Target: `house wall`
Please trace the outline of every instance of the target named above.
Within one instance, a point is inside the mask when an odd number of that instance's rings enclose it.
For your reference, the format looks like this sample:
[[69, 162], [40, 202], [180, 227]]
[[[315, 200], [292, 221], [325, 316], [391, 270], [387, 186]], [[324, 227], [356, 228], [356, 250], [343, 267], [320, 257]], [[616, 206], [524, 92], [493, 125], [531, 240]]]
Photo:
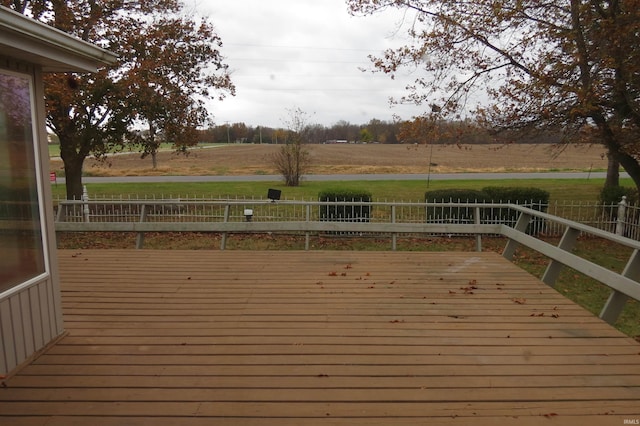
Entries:
[[0, 376], [6, 375], [36, 354], [64, 331], [60, 301], [59, 276], [57, 267], [56, 244], [53, 217], [51, 188], [49, 181], [49, 163], [45, 124], [45, 111], [42, 74], [40, 67], [14, 61], [10, 58], [0, 56], [0, 68], [32, 75], [34, 80], [35, 102], [36, 138], [41, 153], [38, 157], [41, 183], [39, 192], [45, 215], [42, 225], [45, 244], [44, 248], [48, 273], [26, 286], [20, 286], [19, 290], [6, 292], [0, 299]]

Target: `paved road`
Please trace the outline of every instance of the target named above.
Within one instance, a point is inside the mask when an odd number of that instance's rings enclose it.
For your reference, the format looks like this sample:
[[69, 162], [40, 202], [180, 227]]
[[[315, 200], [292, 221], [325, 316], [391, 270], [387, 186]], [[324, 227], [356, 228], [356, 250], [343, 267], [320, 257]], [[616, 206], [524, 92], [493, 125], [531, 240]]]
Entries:
[[[303, 180], [310, 181], [345, 181], [364, 180], [368, 181], [383, 180], [421, 180], [425, 181], [452, 180], [477, 180], [522, 179], [578, 179], [605, 178], [605, 172], [580, 172], [576, 173], [562, 172], [549, 172], [547, 173], [459, 173], [425, 174], [348, 174], [326, 175], [305, 175]], [[249, 175], [245, 176], [135, 176], [113, 177], [83, 177], [83, 183], [155, 183], [180, 182], [278, 182], [283, 179], [278, 175]], [[58, 178], [57, 183], [65, 183], [65, 178]], [[621, 177], [628, 177], [627, 173], [621, 173]]]

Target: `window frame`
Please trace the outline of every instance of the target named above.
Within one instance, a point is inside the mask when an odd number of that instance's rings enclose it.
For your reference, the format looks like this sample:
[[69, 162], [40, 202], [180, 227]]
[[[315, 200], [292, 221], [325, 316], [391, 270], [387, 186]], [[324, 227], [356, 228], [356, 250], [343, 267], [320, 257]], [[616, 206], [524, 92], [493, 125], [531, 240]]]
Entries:
[[[34, 169], [38, 208], [38, 213], [40, 229], [40, 237], [42, 250], [41, 254], [44, 268], [43, 272], [37, 274], [20, 283], [16, 284], [12, 287], [0, 292], [0, 300], [5, 299], [51, 277], [51, 270], [47, 232], [46, 210], [44, 204], [44, 192], [42, 171], [41, 140], [40, 122], [37, 111], [35, 77], [32, 73], [16, 71], [0, 67], [0, 74], [23, 78], [28, 83], [32, 133], [31, 148], [33, 149]], [[28, 145], [28, 140], [24, 142]], [[44, 93], [38, 94], [44, 96]]]

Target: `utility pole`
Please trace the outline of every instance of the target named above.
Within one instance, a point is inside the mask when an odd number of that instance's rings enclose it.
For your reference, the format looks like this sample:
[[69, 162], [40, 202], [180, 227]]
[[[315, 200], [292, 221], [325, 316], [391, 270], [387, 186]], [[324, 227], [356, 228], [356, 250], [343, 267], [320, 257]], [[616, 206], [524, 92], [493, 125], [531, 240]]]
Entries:
[[224, 122], [226, 123], [227, 131], [227, 143], [230, 144], [230, 140], [229, 125], [229, 121]]

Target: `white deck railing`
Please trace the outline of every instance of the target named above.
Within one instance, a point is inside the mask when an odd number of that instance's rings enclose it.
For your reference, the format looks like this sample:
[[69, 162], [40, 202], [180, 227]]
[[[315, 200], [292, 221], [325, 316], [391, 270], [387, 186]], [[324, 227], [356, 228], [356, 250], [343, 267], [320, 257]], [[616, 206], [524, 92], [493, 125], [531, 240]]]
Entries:
[[[552, 287], [564, 265], [604, 283], [613, 290], [600, 316], [611, 324], [617, 319], [628, 297], [640, 300], [640, 242], [607, 231], [516, 204], [351, 202], [287, 201], [253, 200], [143, 200], [61, 201], [57, 204], [56, 232], [81, 232], [102, 231], [138, 233], [137, 248], [143, 248], [145, 232], [209, 232], [222, 233], [221, 249], [225, 249], [227, 233], [304, 233], [306, 237], [305, 249], [309, 249], [310, 236], [317, 233], [372, 234], [390, 234], [392, 251], [396, 249], [397, 236], [401, 234], [434, 235], [471, 235], [476, 237], [476, 250], [482, 251], [482, 235], [500, 235], [509, 239], [502, 255], [508, 259], [512, 258], [519, 243], [548, 257], [550, 261], [541, 280]], [[619, 273], [575, 255], [572, 251], [579, 235], [589, 235], [607, 240], [622, 247], [630, 248], [632, 252], [623, 271]], [[539, 238], [551, 227], [564, 230], [559, 245], [555, 246]], [[326, 211], [334, 211], [340, 205], [342, 217], [327, 217]]]

